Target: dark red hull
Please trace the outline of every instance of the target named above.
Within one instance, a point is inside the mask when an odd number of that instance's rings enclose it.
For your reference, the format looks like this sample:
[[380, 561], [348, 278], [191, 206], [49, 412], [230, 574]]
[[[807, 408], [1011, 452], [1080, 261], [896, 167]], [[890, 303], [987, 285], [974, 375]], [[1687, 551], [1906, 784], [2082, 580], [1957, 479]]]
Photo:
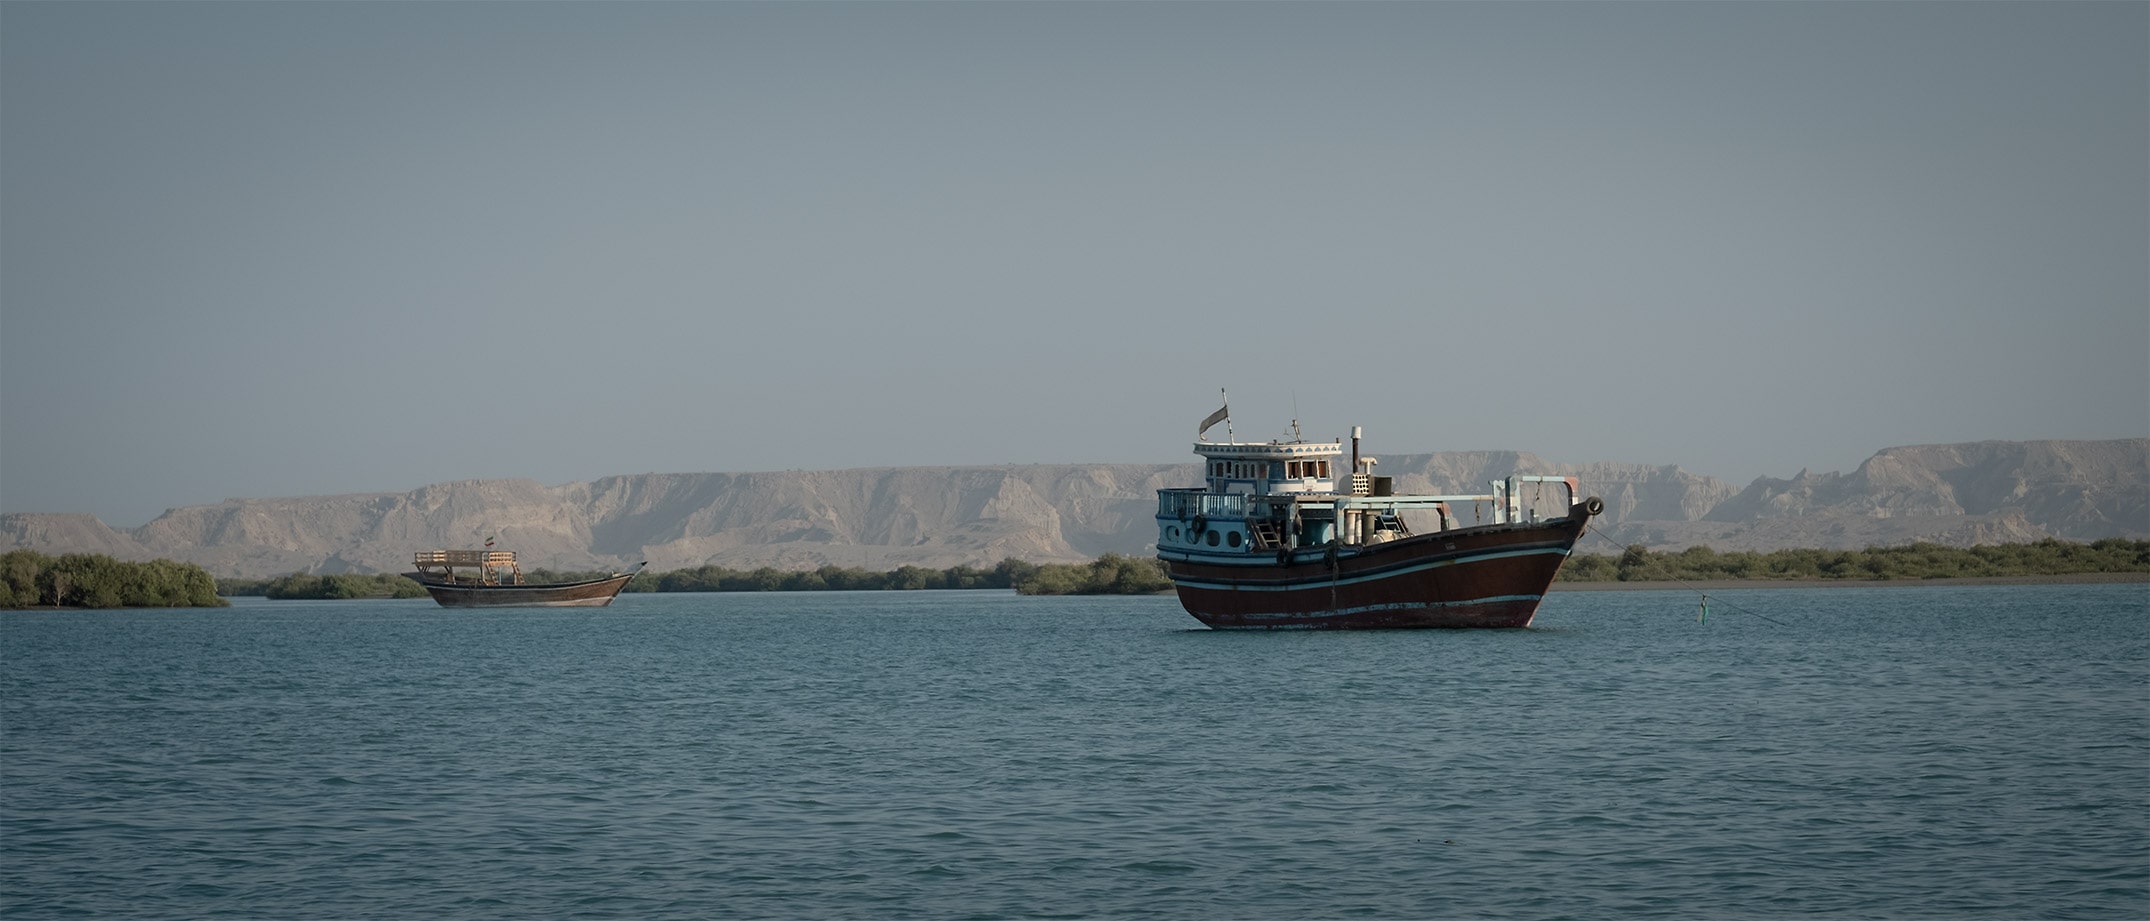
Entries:
[[1517, 628], [1529, 626], [1543, 596], [1583, 530], [1587, 514], [1568, 519], [1437, 532], [1331, 553], [1322, 548], [1304, 548], [1282, 563], [1274, 555], [1213, 559], [1164, 557], [1182, 605], [1190, 614], [1215, 629]]
[[574, 583], [489, 585], [467, 582], [451, 584], [428, 579], [417, 573], [410, 573], [406, 576], [419, 582], [442, 607], [486, 607], [561, 606], [594, 607], [608, 606], [634, 574], [619, 574], [606, 578]]

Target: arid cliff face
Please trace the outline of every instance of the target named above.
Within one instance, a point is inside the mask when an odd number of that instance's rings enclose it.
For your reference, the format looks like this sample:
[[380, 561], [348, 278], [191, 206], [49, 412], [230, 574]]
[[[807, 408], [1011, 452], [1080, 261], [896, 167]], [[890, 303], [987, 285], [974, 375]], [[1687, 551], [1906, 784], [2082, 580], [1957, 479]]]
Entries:
[[[524, 479], [433, 484], [407, 493], [240, 500], [176, 509], [140, 528], [117, 531], [86, 515], [16, 514], [0, 516], [0, 548], [28, 547], [45, 553], [92, 552], [128, 559], [168, 558], [200, 564], [219, 576], [261, 577], [293, 572], [402, 572], [417, 549], [478, 547], [491, 535], [533, 569], [621, 569], [646, 560], [657, 571], [713, 564], [736, 569], [990, 565], [1009, 557], [1035, 562], [1082, 561], [1103, 553], [1146, 554], [1151, 546], [1156, 489], [1197, 483], [1196, 463], [1162, 465], [1054, 465], [632, 475], [551, 487]], [[1400, 490], [1475, 493], [1510, 472], [1579, 476], [1586, 494], [1604, 497], [1608, 510], [1579, 551], [1604, 553], [1634, 542], [1665, 550], [1702, 543], [1723, 550], [1817, 547], [1849, 549], [1922, 540], [1954, 545], [2111, 537], [2150, 538], [2150, 439], [1986, 443], [1886, 448], [1852, 472], [1758, 479], [1743, 490], [1672, 467], [1614, 463], [1554, 464], [1520, 451], [1382, 455], [1377, 473], [1394, 477]]]

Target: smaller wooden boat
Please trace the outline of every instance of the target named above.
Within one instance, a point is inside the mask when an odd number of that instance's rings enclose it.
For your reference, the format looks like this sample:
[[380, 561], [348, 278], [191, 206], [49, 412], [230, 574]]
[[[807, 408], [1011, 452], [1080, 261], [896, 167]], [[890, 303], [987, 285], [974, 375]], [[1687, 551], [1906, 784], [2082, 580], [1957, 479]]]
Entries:
[[564, 583], [525, 583], [513, 551], [429, 550], [416, 553], [413, 560], [417, 571], [405, 575], [421, 584], [441, 607], [569, 606], [602, 607], [608, 604], [647, 562], [630, 571], [595, 579]]

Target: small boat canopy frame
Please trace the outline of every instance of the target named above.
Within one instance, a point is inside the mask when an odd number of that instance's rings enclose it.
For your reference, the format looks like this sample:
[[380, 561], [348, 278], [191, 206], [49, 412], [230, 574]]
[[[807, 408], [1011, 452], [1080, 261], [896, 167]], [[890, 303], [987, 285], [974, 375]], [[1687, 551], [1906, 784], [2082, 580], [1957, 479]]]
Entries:
[[[510, 584], [517, 585], [523, 584], [523, 577], [513, 551], [430, 550], [417, 552], [414, 556], [414, 565], [421, 574], [449, 583], [473, 582], [484, 585]], [[458, 569], [474, 570], [470, 575], [458, 575]]]

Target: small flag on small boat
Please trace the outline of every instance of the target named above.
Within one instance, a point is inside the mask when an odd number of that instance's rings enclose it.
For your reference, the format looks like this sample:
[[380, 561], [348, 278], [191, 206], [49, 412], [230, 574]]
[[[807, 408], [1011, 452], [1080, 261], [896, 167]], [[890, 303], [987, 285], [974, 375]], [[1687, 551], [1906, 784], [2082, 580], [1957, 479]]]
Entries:
[[485, 541], [484, 546], [489, 549], [493, 547], [495, 543], [495, 539], [496, 535], [491, 535]]
[[1226, 420], [1229, 416], [1227, 403], [1205, 418], [1198, 427], [1197, 437], [1201, 438], [1208, 428], [1212, 427], [1219, 422]]

